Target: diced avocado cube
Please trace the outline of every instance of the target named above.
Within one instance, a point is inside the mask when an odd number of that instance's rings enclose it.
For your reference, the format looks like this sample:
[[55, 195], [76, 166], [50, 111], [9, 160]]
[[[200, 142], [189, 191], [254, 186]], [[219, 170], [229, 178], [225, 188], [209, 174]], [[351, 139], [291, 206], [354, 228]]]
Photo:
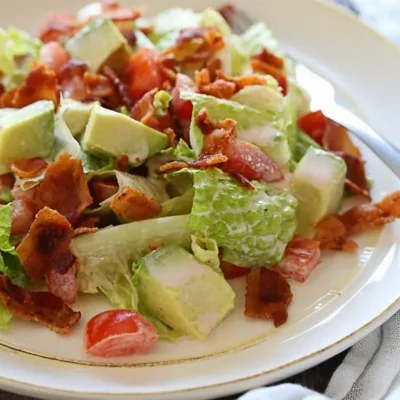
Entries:
[[99, 105], [95, 105], [93, 108], [81, 142], [82, 147], [84, 151], [108, 155], [116, 157], [123, 155], [127, 155], [131, 164], [135, 166], [141, 164], [148, 158], [168, 147], [168, 139], [166, 135], [155, 130], [123, 114], [103, 108]]
[[89, 119], [91, 111], [95, 105], [100, 103], [94, 102], [84, 103], [70, 99], [63, 99], [62, 103], [61, 103], [59, 112], [62, 117], [66, 123], [71, 132], [74, 137], [77, 137], [83, 134]]
[[346, 165], [343, 159], [331, 153], [312, 147], [310, 147], [304, 156], [300, 161], [293, 175], [291, 183], [291, 192], [297, 199], [299, 203], [297, 210], [298, 227], [297, 229], [298, 233], [307, 236], [311, 235], [316, 224], [320, 220], [325, 216], [336, 212], [340, 206], [343, 196], [345, 179], [347, 170]]
[[4, 174], [10, 172], [9, 164], [11, 160], [17, 160], [34, 158], [38, 157], [42, 158], [46, 158], [52, 155], [54, 148], [54, 104], [50, 101], [38, 101], [19, 110], [8, 113], [0, 118], [0, 174]]
[[103, 65], [108, 65], [115, 69], [127, 64], [130, 54], [129, 47], [127, 41], [115, 25], [110, 19], [102, 18], [93, 20], [68, 41], [65, 46], [72, 58], [86, 62], [92, 72], [98, 72]]
[[216, 272], [209, 266], [200, 262], [191, 254], [181, 247], [174, 245], [168, 245], [158, 249], [144, 257], [139, 263], [138, 268], [134, 276], [134, 281], [138, 290], [140, 299], [148, 310], [166, 324], [180, 332], [201, 340], [206, 339], [212, 331], [228, 314], [234, 307], [235, 293], [222, 275]]

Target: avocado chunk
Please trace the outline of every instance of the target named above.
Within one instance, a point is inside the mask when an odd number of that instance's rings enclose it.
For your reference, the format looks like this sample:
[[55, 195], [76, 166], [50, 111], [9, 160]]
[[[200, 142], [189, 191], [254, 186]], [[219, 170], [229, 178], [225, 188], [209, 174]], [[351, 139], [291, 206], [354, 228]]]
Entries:
[[304, 156], [300, 161], [293, 175], [291, 182], [291, 192], [298, 199], [297, 217], [298, 223], [297, 232], [305, 236], [311, 236], [316, 223], [324, 217], [337, 211], [340, 206], [343, 196], [345, 180], [347, 168], [343, 159], [331, 153], [312, 147], [310, 147]]
[[60, 107], [59, 112], [61, 116], [64, 120], [71, 132], [74, 137], [80, 137], [84, 132], [90, 116], [91, 111], [95, 105], [100, 103], [94, 102], [84, 103], [70, 99], [63, 99]]
[[84, 151], [108, 155], [116, 157], [127, 154], [130, 164], [134, 166], [141, 165], [148, 158], [168, 147], [168, 139], [166, 135], [155, 130], [123, 114], [103, 108], [99, 105], [95, 105], [93, 108], [81, 142], [82, 147]]
[[72, 58], [83, 61], [87, 64], [92, 72], [98, 72], [102, 66], [107, 65], [114, 69], [118, 69], [128, 62], [130, 54], [129, 46], [126, 40], [115, 25], [110, 19], [100, 18], [92, 21], [81, 30], [66, 43], [65, 48], [70, 54]]
[[19, 110], [5, 114], [0, 119], [0, 174], [4, 174], [11, 171], [9, 165], [11, 160], [19, 160], [39, 157], [44, 158], [50, 157], [53, 153], [55, 140], [54, 135], [54, 104], [50, 101], [38, 101]]
[[209, 266], [200, 262], [191, 254], [181, 247], [174, 245], [168, 245], [160, 248], [144, 257], [138, 264], [138, 268], [134, 276], [134, 282], [138, 290], [140, 300], [149, 311], [163, 322], [177, 331], [201, 340], [205, 340], [216, 326], [223, 320], [234, 307], [235, 293], [222, 275], [215, 271]]

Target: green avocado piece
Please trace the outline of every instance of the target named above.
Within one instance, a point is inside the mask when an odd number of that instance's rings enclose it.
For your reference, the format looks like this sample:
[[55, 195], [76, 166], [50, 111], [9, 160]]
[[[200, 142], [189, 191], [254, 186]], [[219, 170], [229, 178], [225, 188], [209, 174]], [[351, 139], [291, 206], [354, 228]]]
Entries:
[[297, 217], [298, 223], [297, 228], [297, 232], [305, 236], [311, 236], [316, 223], [325, 216], [336, 212], [340, 206], [343, 197], [345, 180], [347, 168], [343, 159], [331, 153], [312, 147], [310, 147], [298, 164], [291, 181], [291, 193], [298, 199]]
[[66, 123], [71, 132], [74, 137], [78, 137], [84, 133], [87, 124], [90, 116], [91, 111], [95, 105], [100, 103], [94, 102], [84, 103], [70, 99], [63, 99], [60, 106], [59, 112], [62, 117]]
[[93, 20], [68, 41], [65, 46], [72, 58], [86, 62], [92, 72], [98, 72], [103, 65], [108, 65], [114, 69], [117, 69], [127, 63], [130, 55], [129, 45], [124, 37], [112, 21], [106, 18], [101, 18]]
[[81, 142], [82, 147], [84, 151], [108, 155], [116, 157], [123, 155], [128, 155], [130, 164], [134, 166], [141, 165], [148, 158], [168, 147], [168, 137], [164, 134], [153, 129], [123, 114], [103, 108], [99, 105], [95, 105], [93, 108]]
[[216, 326], [223, 320], [234, 307], [235, 293], [222, 275], [215, 271], [209, 266], [198, 261], [195, 257], [180, 246], [170, 244], [157, 249], [140, 260], [134, 276], [134, 282], [138, 290], [140, 299], [149, 311], [167, 325], [180, 332], [201, 340], [205, 340]]
[[4, 174], [11, 171], [9, 166], [10, 160], [17, 160], [34, 158], [38, 157], [43, 158], [47, 158], [51, 156], [53, 152], [55, 143], [54, 130], [55, 119], [54, 114], [54, 104], [50, 101], [39, 101], [20, 109], [3, 115], [0, 119], [0, 174]]

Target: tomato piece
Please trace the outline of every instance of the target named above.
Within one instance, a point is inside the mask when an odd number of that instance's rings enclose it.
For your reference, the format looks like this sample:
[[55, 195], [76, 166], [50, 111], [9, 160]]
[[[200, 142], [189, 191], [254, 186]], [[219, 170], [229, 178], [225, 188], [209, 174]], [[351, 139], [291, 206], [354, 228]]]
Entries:
[[322, 139], [325, 131], [328, 125], [328, 120], [326, 116], [320, 111], [311, 112], [299, 118], [297, 123], [299, 128], [303, 130], [306, 133], [318, 143], [322, 145]]
[[40, 60], [48, 67], [53, 70], [58, 74], [61, 70], [64, 65], [68, 62], [70, 58], [69, 55], [59, 43], [54, 41], [52, 41], [43, 45], [40, 50]]
[[234, 279], [243, 276], [247, 275], [250, 271], [251, 270], [250, 268], [240, 267], [225, 261], [222, 261], [220, 266], [222, 271], [225, 278], [226, 279]]
[[147, 353], [152, 349], [158, 340], [158, 334], [155, 328], [137, 312], [129, 310], [109, 310], [101, 313], [92, 318], [85, 327], [84, 345], [87, 352], [93, 355], [103, 357], [114, 357], [139, 353]]
[[193, 105], [192, 105], [191, 101], [180, 99], [180, 90], [185, 90], [193, 92], [198, 92], [197, 86], [193, 80], [189, 76], [182, 74], [177, 74], [176, 82], [175, 86], [172, 91], [172, 105], [180, 121], [181, 120], [190, 120], [192, 116]]
[[228, 159], [223, 168], [226, 172], [233, 172], [241, 175], [250, 180], [269, 182], [279, 181], [284, 178], [278, 166], [269, 156], [256, 146], [250, 143], [237, 139], [235, 139], [228, 144], [222, 153], [228, 157]]
[[161, 87], [163, 80], [162, 72], [161, 72], [159, 64], [159, 56], [158, 52], [152, 49], [144, 48], [138, 51], [139, 52], [132, 56], [130, 63], [130, 94], [135, 100], [139, 100], [144, 94], [153, 89]]
[[276, 266], [276, 270], [286, 277], [291, 278], [299, 282], [304, 282], [309, 276], [320, 261], [320, 242], [301, 237], [302, 236], [297, 236], [286, 246], [284, 257], [280, 263]]

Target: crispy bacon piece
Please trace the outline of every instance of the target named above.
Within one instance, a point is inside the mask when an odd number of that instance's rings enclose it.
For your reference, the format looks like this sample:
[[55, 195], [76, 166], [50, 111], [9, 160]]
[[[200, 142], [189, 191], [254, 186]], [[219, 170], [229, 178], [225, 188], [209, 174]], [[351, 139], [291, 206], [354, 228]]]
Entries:
[[253, 318], [272, 319], [276, 328], [286, 322], [288, 315], [287, 308], [291, 301], [293, 296], [290, 287], [288, 283], [279, 272], [266, 268], [252, 269], [247, 276], [247, 284], [245, 302], [245, 315]]
[[347, 233], [351, 234], [368, 230], [373, 228], [382, 226], [386, 224], [394, 221], [395, 217], [391, 215], [386, 214], [382, 209], [372, 204], [360, 204], [352, 208], [339, 217], [342, 222], [343, 222], [347, 229]]
[[195, 161], [190, 162], [178, 161], [173, 161], [163, 165], [159, 168], [157, 172], [161, 174], [167, 173], [174, 170], [179, 170], [185, 168], [204, 169], [216, 166], [227, 162], [228, 158], [221, 154], [214, 154], [212, 155], [205, 156]]
[[121, 154], [123, 155], [118, 156], [116, 160], [116, 169], [119, 171], [123, 172], [127, 172], [129, 168], [129, 156], [125, 154]]
[[216, 153], [225, 155], [228, 159], [226, 163], [222, 166], [223, 170], [236, 176], [239, 175], [250, 181], [253, 180], [269, 182], [280, 181], [283, 177], [282, 173], [276, 163], [266, 154], [259, 148], [247, 142], [242, 141], [236, 138], [236, 122], [230, 119], [226, 119], [215, 124], [210, 119], [206, 109], [202, 109], [195, 120], [205, 135], [202, 156], [208, 156]]
[[18, 198], [13, 201], [13, 214], [11, 230], [11, 235], [16, 236], [23, 235], [28, 232], [30, 227], [34, 220], [37, 212], [37, 206], [35, 202], [29, 199], [25, 198]]
[[38, 176], [46, 169], [48, 164], [44, 159], [40, 158], [34, 158], [27, 160], [17, 160], [11, 162], [10, 167], [14, 174], [18, 175], [21, 178], [32, 178]]
[[13, 285], [7, 276], [3, 275], [0, 278], [0, 298], [5, 305], [11, 310], [13, 314], [26, 320], [39, 323], [49, 328], [59, 334], [66, 334], [70, 332], [73, 327], [77, 324], [81, 317], [81, 313], [74, 311], [63, 302], [62, 299], [51, 293], [43, 292], [31, 292]]
[[230, 99], [235, 94], [245, 87], [248, 86], [261, 85], [265, 85], [265, 81], [262, 77], [255, 75], [251, 75], [239, 77], [230, 77], [219, 70], [214, 71], [215, 66], [211, 62], [207, 68], [204, 68], [200, 71], [196, 71], [195, 76], [196, 85], [200, 93], [201, 93], [224, 99]]
[[396, 191], [384, 197], [384, 199], [377, 203], [376, 202], [376, 207], [380, 208], [383, 212], [389, 215], [396, 217], [396, 218], [400, 218], [400, 191]]
[[60, 273], [57, 269], [50, 269], [46, 275], [46, 282], [49, 292], [60, 298], [67, 304], [73, 304], [76, 300], [78, 288], [76, 276], [77, 274], [77, 265], [75, 262], [64, 274]]
[[87, 93], [83, 77], [88, 68], [87, 64], [83, 62], [71, 59], [67, 62], [63, 66], [60, 70], [59, 77], [59, 81], [63, 95], [64, 97], [73, 99], [79, 101], [85, 101], [87, 97]]
[[80, 160], [71, 159], [68, 154], [64, 153], [58, 157], [54, 163], [49, 164], [42, 182], [36, 187], [30, 190], [35, 190], [35, 196], [41, 206], [46, 206], [57, 211], [68, 219], [73, 226], [76, 223], [85, 209], [92, 204], [92, 200], [82, 165]]
[[158, 90], [154, 89], [145, 94], [135, 105], [131, 110], [131, 114], [134, 119], [141, 122], [146, 125], [150, 127], [163, 133], [168, 129], [175, 131], [175, 123], [171, 113], [168, 109], [165, 114], [166, 115], [157, 116], [155, 111], [154, 102], [154, 98]]
[[27, 274], [33, 282], [37, 282], [45, 276], [48, 271], [54, 269], [61, 273], [65, 273], [75, 262], [75, 258], [68, 248], [74, 235], [73, 228], [66, 218], [50, 208], [44, 207], [37, 215], [28, 233], [17, 248], [17, 251], [21, 262]]
[[71, 37], [81, 29], [82, 25], [78, 20], [76, 16], [71, 14], [61, 13], [50, 13], [45, 19], [42, 25], [40, 30], [39, 37], [42, 42], [47, 43], [53, 41], [59, 41]]
[[97, 224], [100, 222], [100, 218], [96, 216], [91, 216], [89, 217], [81, 217], [76, 224], [78, 227], [79, 228], [75, 229], [75, 234], [76, 232], [76, 230], [82, 228], [95, 229]]
[[228, 24], [232, 27], [233, 25], [233, 19], [236, 13], [236, 7], [232, 4], [226, 4], [216, 9], [221, 14]]
[[118, 93], [120, 98], [123, 105], [129, 108], [133, 107], [133, 101], [131, 97], [130, 96], [129, 89], [121, 80], [111, 68], [107, 66], [104, 66], [102, 71], [105, 76], [107, 77], [114, 87], [115, 89]]
[[74, 230], [74, 237], [79, 236], [85, 234], [91, 233], [95, 233], [99, 230], [98, 229], [97, 227], [79, 227]]
[[226, 261], [221, 260], [220, 267], [225, 279], [233, 279], [244, 276], [250, 273], [251, 269], [251, 268], [240, 267]]
[[223, 35], [214, 27], [196, 27], [192, 28], [188, 28], [182, 29], [174, 47], [167, 50], [164, 54], [173, 56], [177, 63], [182, 64], [200, 63], [200, 67], [204, 66], [213, 56], [225, 46]]
[[59, 95], [57, 87], [57, 80], [56, 73], [43, 65], [38, 65], [27, 75], [23, 84], [3, 94], [0, 98], [0, 107], [4, 107], [21, 108], [37, 101], [42, 100], [49, 100], [54, 102], [55, 106], [57, 106], [59, 101]]
[[320, 243], [317, 241], [304, 238], [305, 237], [297, 236], [292, 239], [286, 247], [284, 256], [282, 261], [274, 268], [284, 276], [303, 283], [309, 276], [318, 264], [320, 260], [320, 248], [319, 250]]
[[169, 147], [174, 148], [177, 146], [177, 136], [175, 132], [172, 128], [169, 127], [164, 130], [164, 133], [167, 135], [168, 139]]
[[302, 116], [298, 121], [298, 126], [312, 138], [322, 146], [325, 150], [330, 151], [343, 158], [347, 166], [347, 174], [346, 185], [353, 193], [361, 195], [370, 201], [370, 186], [366, 177], [365, 170], [365, 164], [360, 151], [352, 142], [347, 129], [337, 124], [329, 119], [320, 111], [316, 111]]
[[94, 180], [90, 181], [89, 185], [91, 194], [93, 198], [95, 204], [99, 204], [105, 200], [115, 195], [119, 191], [119, 186], [115, 178], [108, 178], [101, 180]]
[[279, 85], [282, 89], [282, 94], [285, 95], [287, 94], [288, 85], [284, 65], [284, 60], [270, 52], [265, 48], [260, 52], [260, 53], [251, 57], [251, 66], [255, 72], [259, 72], [273, 76], [277, 80]]
[[69, 61], [70, 57], [66, 50], [62, 47], [60, 43], [53, 41], [45, 44], [41, 47], [40, 52], [40, 59], [42, 63], [52, 70], [56, 72], [57, 76], [59, 74], [63, 66]]
[[349, 252], [353, 252], [358, 249], [358, 245], [353, 241], [346, 238], [348, 232], [345, 224], [341, 221], [340, 217], [333, 215], [329, 215], [317, 223], [316, 227], [315, 240], [320, 242], [320, 249], [339, 250]]
[[135, 188], [129, 187], [116, 196], [110, 203], [110, 208], [120, 216], [125, 219], [136, 221], [144, 220], [158, 216], [161, 213], [162, 209], [161, 205], [156, 201]]

